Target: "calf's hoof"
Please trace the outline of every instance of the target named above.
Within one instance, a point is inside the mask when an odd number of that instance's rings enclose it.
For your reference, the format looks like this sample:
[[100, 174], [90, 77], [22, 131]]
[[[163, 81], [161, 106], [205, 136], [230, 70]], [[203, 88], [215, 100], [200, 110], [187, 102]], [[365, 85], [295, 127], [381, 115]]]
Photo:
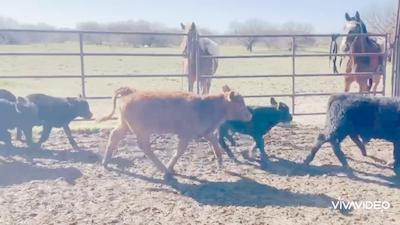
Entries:
[[263, 168], [263, 170], [267, 168], [268, 164], [268, 160], [265, 158], [261, 158], [260, 166], [262, 170]]
[[172, 182], [177, 181], [174, 177], [174, 174], [172, 173], [166, 173], [164, 176], [164, 180], [168, 182]]
[[30, 143], [27, 143], [27, 145], [29, 148], [36, 149], [40, 149], [41, 148], [41, 144], [37, 143], [32, 143], [34, 142]]
[[108, 163], [109, 159], [107, 158], [103, 158], [102, 162], [102, 166], [105, 168], [109, 167], [108, 166]]
[[311, 161], [310, 157], [307, 157], [303, 162], [304, 165], [309, 165], [310, 164], [312, 160]]
[[81, 151], [82, 149], [77, 145], [72, 145], [73, 149], [77, 151]]
[[229, 158], [234, 159], [235, 159], [235, 157], [233, 153], [231, 152], [233, 151], [227, 150], [226, 151], [226, 152]]

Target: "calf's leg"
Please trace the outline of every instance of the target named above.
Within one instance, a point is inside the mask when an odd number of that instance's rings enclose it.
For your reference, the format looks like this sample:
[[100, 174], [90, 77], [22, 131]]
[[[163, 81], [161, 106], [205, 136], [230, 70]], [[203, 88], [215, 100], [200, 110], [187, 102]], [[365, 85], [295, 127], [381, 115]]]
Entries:
[[212, 134], [206, 135], [205, 138], [212, 144], [214, 152], [216, 156], [218, 161], [218, 165], [221, 166], [222, 166], [222, 158], [221, 149], [219, 145], [218, 146], [218, 141], [216, 136], [213, 132]]
[[327, 138], [326, 137], [323, 133], [320, 133], [317, 137], [315, 141], [312, 149], [310, 153], [307, 157], [304, 162], [304, 164], [310, 164], [312, 160], [313, 160], [316, 154], [323, 144], [327, 142]]
[[112, 154], [117, 145], [119, 141], [123, 139], [129, 130], [127, 126], [124, 124], [120, 123], [118, 126], [113, 129], [110, 133], [109, 138], [103, 158], [102, 163], [103, 167], [107, 167], [108, 162], [112, 156]]
[[350, 137], [353, 141], [358, 147], [361, 151], [363, 156], [367, 156], [367, 155], [366, 151], [365, 146], [360, 140], [358, 137], [358, 135], [350, 135]]
[[[29, 147], [33, 147], [34, 145], [34, 143], [32, 139], [32, 127], [25, 127], [21, 129], [20, 131], [21, 133], [21, 130], [23, 131], [25, 135], [25, 139], [26, 143]], [[17, 137], [18, 135], [18, 130], [17, 132]]]
[[231, 145], [232, 146], [236, 146], [236, 143], [233, 137], [233, 135], [230, 135], [229, 132], [226, 136], [226, 138], [230, 141]]
[[394, 167], [394, 171], [397, 177], [400, 177], [400, 141], [396, 141], [398, 142], [393, 142], [394, 149], [393, 154], [394, 158], [394, 162], [393, 167]]
[[50, 134], [53, 127], [50, 125], [45, 123], [43, 126], [42, 136], [41, 137], [38, 143], [39, 146], [41, 146], [41, 144], [45, 142], [49, 137]]
[[226, 127], [222, 125], [219, 130], [219, 136], [218, 141], [221, 146], [226, 152], [230, 158], [235, 158], [233, 153], [232, 152], [226, 144], [224, 137], [227, 137], [231, 144], [234, 144], [234, 139], [233, 141], [233, 142], [229, 139], [233, 139], [230, 135], [229, 136], [228, 129]]
[[171, 159], [168, 165], [168, 166], [167, 170], [169, 175], [173, 175], [174, 173], [174, 166], [177, 162], [179, 158], [183, 155], [187, 148], [189, 142], [187, 139], [179, 137], [179, 141], [177, 150], [174, 155]]
[[342, 163], [343, 167], [345, 167], [347, 170], [349, 167], [346, 158], [344, 154], [341, 150], [340, 148], [340, 144], [343, 139], [335, 139], [331, 141], [331, 145], [333, 150], [335, 154], [338, 158], [341, 163]]
[[267, 161], [267, 157], [266, 153], [264, 149], [264, 140], [262, 135], [257, 135], [255, 138], [257, 148], [261, 149], [260, 150], [261, 156], [261, 161], [263, 167], [265, 165]]
[[70, 129], [68, 124], [67, 124], [63, 126], [63, 128], [71, 145], [75, 150], [80, 150], [79, 146], [78, 146], [73, 137]]
[[150, 138], [150, 134], [147, 134], [137, 133], [137, 140], [139, 147], [145, 154], [155, 165], [158, 169], [158, 170], [162, 172], [166, 175], [168, 174], [168, 170], [167, 169], [154, 153], [151, 149]]
[[11, 139], [11, 134], [12, 133], [8, 132], [8, 130], [4, 130], [0, 132], [0, 140], [4, 142], [5, 146], [8, 148], [13, 147]]
[[18, 128], [17, 126], [16, 131], [16, 138], [17, 140], [22, 142], [22, 132], [21, 128]]

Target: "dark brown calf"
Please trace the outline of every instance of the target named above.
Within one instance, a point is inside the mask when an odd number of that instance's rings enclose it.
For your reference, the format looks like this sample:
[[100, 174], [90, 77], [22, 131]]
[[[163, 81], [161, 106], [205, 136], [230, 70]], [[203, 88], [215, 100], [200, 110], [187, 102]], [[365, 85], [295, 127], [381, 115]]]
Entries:
[[[211, 95], [198, 95], [190, 92], [177, 90], [137, 90], [126, 87], [120, 88], [115, 91], [113, 98], [113, 110], [109, 115], [102, 118], [97, 119], [98, 122], [105, 121], [111, 118], [115, 111], [117, 96], [121, 96], [119, 107], [121, 114], [119, 120], [119, 125], [111, 131], [102, 164], [106, 167], [114, 149], [119, 141], [125, 136], [128, 131], [132, 131], [136, 134], [139, 147], [154, 163], [159, 170], [167, 175], [172, 175], [174, 172], [173, 168], [177, 161], [184, 153], [189, 142], [194, 139], [205, 138], [212, 143], [215, 155], [218, 159], [218, 164], [222, 166], [222, 158], [221, 151], [215, 131], [222, 124], [227, 120], [251, 121], [252, 116], [246, 107], [242, 96], [236, 92], [231, 91], [228, 86], [223, 86], [224, 93]], [[177, 134], [179, 139], [178, 148], [176, 152], [170, 161], [167, 169], [151, 151], [150, 138], [151, 133], [170, 133]]]

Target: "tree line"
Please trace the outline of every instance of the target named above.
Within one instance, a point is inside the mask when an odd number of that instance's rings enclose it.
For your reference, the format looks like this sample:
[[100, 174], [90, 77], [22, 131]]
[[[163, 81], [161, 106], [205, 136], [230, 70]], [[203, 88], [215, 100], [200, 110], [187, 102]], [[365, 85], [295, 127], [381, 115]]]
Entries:
[[[284, 24], [274, 24], [255, 18], [243, 22], [235, 21], [231, 22], [227, 31], [221, 32], [214, 31], [200, 25], [199, 29], [200, 33], [205, 35], [216, 34], [238, 35], [243, 34], [306, 34], [315, 33], [315, 29], [312, 24], [308, 24], [292, 22], [288, 22]], [[164, 47], [179, 46], [182, 38], [178, 36], [144, 35], [126, 35], [104, 34], [84, 34], [84, 41], [86, 44], [107, 45], [128, 45], [134, 47]], [[92, 21], [77, 23], [74, 29], [81, 30], [116, 31], [157, 32], [167, 32], [178, 33], [182, 32], [178, 23], [176, 27], [168, 27], [162, 23], [152, 22], [141, 20], [135, 21], [134, 20], [103, 23]], [[0, 32], [0, 45], [12, 45], [39, 44], [74, 42], [78, 41], [78, 35], [74, 34], [60, 33], [15, 32]], [[261, 45], [271, 49], [292, 50], [293, 45], [291, 38], [264, 38], [251, 37], [247, 38], [211, 38], [221, 45], [243, 45], [248, 51], [252, 52], [254, 46]], [[387, 8], [383, 11], [371, 10], [369, 14], [362, 15], [371, 31], [381, 33], [394, 33], [396, 12], [394, 8]], [[47, 24], [42, 23], [36, 24], [20, 23], [13, 19], [0, 16], [0, 28], [20, 29], [73, 30], [72, 28], [57, 27]], [[330, 38], [326, 38], [304, 37], [305, 38], [296, 38], [296, 47], [301, 46], [307, 46], [324, 45], [330, 43]]]

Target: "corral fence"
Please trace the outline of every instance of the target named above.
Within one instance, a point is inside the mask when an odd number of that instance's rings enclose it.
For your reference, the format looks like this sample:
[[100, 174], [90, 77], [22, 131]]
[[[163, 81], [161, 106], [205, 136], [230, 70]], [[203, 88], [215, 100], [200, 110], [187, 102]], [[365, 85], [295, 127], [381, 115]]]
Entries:
[[[195, 57], [190, 57], [192, 49], [189, 48], [187, 54], [157, 54], [135, 53], [84, 53], [84, 34], [122, 35], [156, 35], [183, 36], [187, 34], [177, 33], [129, 32], [93, 31], [71, 30], [37, 30], [15, 29], [0, 29], [0, 32], [22, 32], [53, 33], [76, 34], [79, 36], [79, 53], [0, 53], [0, 56], [75, 56], [80, 57], [81, 75], [56, 75], [52, 76], [36, 75], [28, 76], [24, 75], [12, 76], [0, 76], [0, 79], [21, 79], [44, 78], [48, 79], [61, 78], [81, 79], [81, 88], [82, 96], [89, 100], [108, 99], [112, 98], [109, 96], [87, 96], [85, 85], [85, 79], [104, 78], [139, 78], [162, 77], [188, 77], [184, 74], [145, 74], [123, 75], [89, 75], [85, 73], [85, 67], [84, 56], [130, 56], [151, 57], [155, 56], [162, 57], [188, 57], [189, 61], [194, 60], [199, 64], [200, 57], [217, 58], [222, 59], [245, 58], [272, 58], [283, 57], [292, 59], [292, 73], [280, 75], [240, 75], [220, 76], [202, 75], [201, 78], [221, 79], [250, 78], [292, 78], [292, 93], [288, 94], [252, 95], [242, 95], [245, 98], [282, 97], [292, 97], [292, 113], [297, 116], [306, 115], [321, 115], [325, 114], [324, 112], [310, 113], [296, 113], [295, 108], [295, 97], [318, 96], [328, 96], [333, 93], [296, 93], [295, 82], [296, 77], [324, 77], [354, 75], [351, 73], [334, 73], [316, 74], [296, 73], [296, 57], [313, 57], [344, 56], [355, 55], [359, 56], [380, 55], [384, 55], [383, 80], [383, 90], [375, 93], [385, 95], [386, 83], [386, 76], [387, 44], [383, 53], [369, 53], [347, 54], [296, 54], [296, 38], [313, 37], [332, 37], [332, 34], [310, 34], [300, 35], [296, 34], [280, 35], [196, 35], [193, 37], [188, 37], [198, 41], [202, 38], [247, 38], [251, 37], [258, 38], [292, 38], [292, 50], [291, 54], [273, 54], [241, 55], [219, 56], [201, 56], [197, 53]], [[358, 36], [380, 36], [385, 38], [385, 42], [387, 43], [388, 39], [388, 34], [357, 34]], [[197, 92], [199, 92], [199, 75], [197, 66], [195, 71], [197, 80]], [[382, 72], [366, 73], [359, 73], [356, 75], [382, 75]], [[341, 36], [355, 36], [356, 34], [340, 35]], [[194, 48], [199, 48], [199, 45], [195, 45]], [[394, 83], [392, 79], [392, 89]]]
[[397, 11], [396, 28], [394, 44], [394, 49], [392, 63], [393, 61], [392, 74], [392, 96], [399, 97], [400, 95], [400, 14], [400, 0], [398, 0]]

